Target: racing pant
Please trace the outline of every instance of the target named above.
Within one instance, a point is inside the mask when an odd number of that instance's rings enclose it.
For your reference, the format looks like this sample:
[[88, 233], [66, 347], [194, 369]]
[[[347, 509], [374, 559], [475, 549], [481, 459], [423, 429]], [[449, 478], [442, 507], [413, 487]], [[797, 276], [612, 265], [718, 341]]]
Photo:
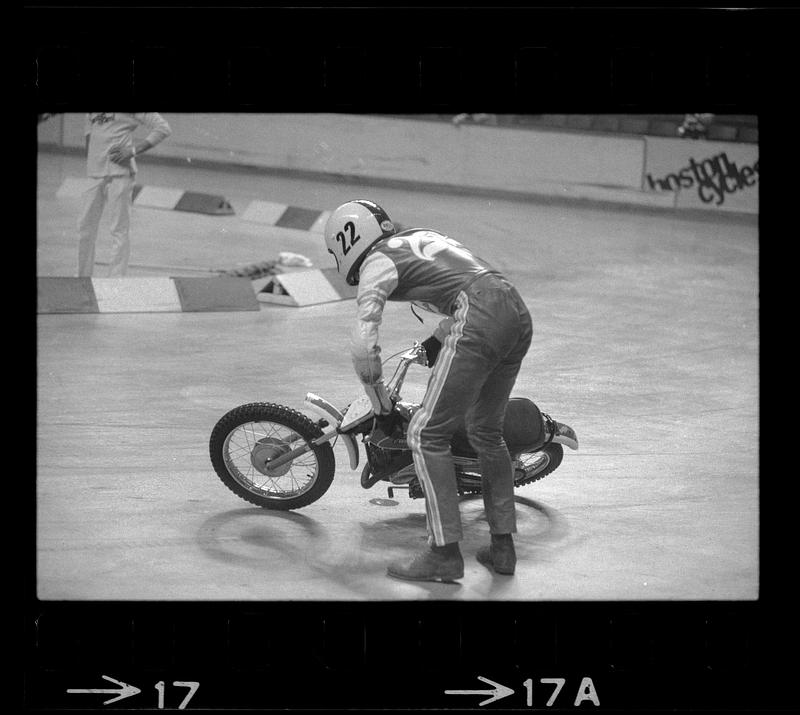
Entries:
[[93, 178], [83, 197], [83, 208], [78, 224], [79, 241], [78, 252], [78, 277], [92, 276], [95, 262], [95, 251], [99, 226], [104, 208], [108, 206], [111, 221], [110, 232], [113, 248], [109, 271], [109, 276], [113, 277], [126, 275], [130, 252], [130, 221], [132, 198], [135, 179], [131, 174]]
[[502, 277], [485, 273], [460, 292], [454, 306], [453, 323], [435, 362], [421, 407], [414, 415], [408, 428], [408, 441], [412, 451], [415, 468], [425, 496], [429, 544], [440, 546], [461, 540], [463, 536], [456, 480], [450, 445], [453, 434], [464, 417], [470, 443], [479, 456], [485, 509], [491, 533], [515, 533], [516, 517], [513, 489], [513, 467], [503, 436], [503, 423], [506, 405], [532, 338], [531, 317], [516, 289]]

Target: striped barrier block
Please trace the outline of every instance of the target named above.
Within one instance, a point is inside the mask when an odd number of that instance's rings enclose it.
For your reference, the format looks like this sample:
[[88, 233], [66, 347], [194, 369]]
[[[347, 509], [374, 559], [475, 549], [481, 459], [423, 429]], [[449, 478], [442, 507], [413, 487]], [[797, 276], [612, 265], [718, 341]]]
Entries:
[[104, 278], [92, 279], [92, 286], [94, 290], [99, 313], [162, 312], [180, 312], [181, 306], [173, 280], [157, 277], [143, 277], [128, 279]]
[[215, 215], [233, 215], [235, 211], [231, 205], [224, 197], [215, 195], [168, 188], [149, 186], [144, 186], [135, 196], [133, 201], [134, 205], [155, 208]]
[[64, 313], [142, 313], [165, 312], [216, 312], [250, 310], [260, 310], [260, 305], [249, 279], [232, 277], [201, 277], [68, 278], [62, 277], [40, 277], [37, 282], [37, 312], [41, 314]]
[[133, 203], [138, 206], [170, 210], [174, 208], [182, 197], [185, 191], [179, 189], [173, 189], [149, 186], [143, 186], [134, 198]]
[[245, 310], [257, 311], [261, 308], [255, 294], [250, 279], [246, 278], [218, 276], [208, 277], [177, 277], [173, 278], [183, 312], [223, 312]]
[[249, 204], [240, 217], [244, 220], [279, 227], [301, 230], [316, 233], [322, 233], [326, 222], [331, 212], [292, 206], [279, 203], [257, 200]]
[[[151, 186], [143, 186], [136, 184], [133, 191], [133, 204], [142, 207], [182, 211], [215, 215], [233, 215], [235, 212], [231, 204], [224, 197], [211, 194], [200, 193], [171, 188]], [[78, 198], [91, 184], [93, 180], [87, 178], [67, 177], [56, 192], [56, 198]]]
[[253, 285], [258, 301], [300, 307], [356, 298], [357, 287], [348, 285], [339, 275], [335, 268], [329, 269], [316, 269], [282, 273], [253, 281]]
[[37, 313], [99, 313], [98, 305], [91, 278], [55, 278], [40, 278], [37, 283]]

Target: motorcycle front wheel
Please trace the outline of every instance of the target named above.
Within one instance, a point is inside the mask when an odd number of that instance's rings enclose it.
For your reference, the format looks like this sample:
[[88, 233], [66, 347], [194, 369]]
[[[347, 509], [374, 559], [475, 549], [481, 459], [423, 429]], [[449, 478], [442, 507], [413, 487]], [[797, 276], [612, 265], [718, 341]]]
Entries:
[[[335, 459], [331, 444], [311, 445], [312, 440], [322, 435], [322, 430], [304, 414], [285, 406], [269, 403], [250, 403], [235, 408], [224, 415], [217, 423], [212, 432], [209, 445], [211, 462], [218, 477], [232, 492], [244, 500], [257, 506], [275, 510], [290, 510], [304, 507], [318, 500], [330, 487], [335, 473]], [[305, 444], [311, 447], [309, 451], [278, 467], [269, 470], [269, 462]]]

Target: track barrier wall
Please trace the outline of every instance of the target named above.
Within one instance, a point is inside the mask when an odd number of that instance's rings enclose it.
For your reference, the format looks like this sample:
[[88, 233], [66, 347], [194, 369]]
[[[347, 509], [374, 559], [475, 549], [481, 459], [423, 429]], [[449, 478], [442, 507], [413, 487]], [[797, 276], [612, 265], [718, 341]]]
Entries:
[[[173, 135], [142, 159], [185, 161], [195, 160], [225, 165], [395, 182], [401, 184], [591, 201], [644, 207], [758, 214], [758, 144], [644, 136], [509, 128], [466, 124], [458, 126], [443, 121], [340, 114], [164, 114], [173, 129]], [[78, 151], [84, 146], [82, 114], [62, 114], [39, 124], [39, 146]], [[269, 205], [253, 208], [253, 215], [271, 215]], [[314, 216], [301, 216], [297, 220], [314, 222]], [[318, 207], [320, 213], [333, 207]]]
[[663, 139], [648, 137], [642, 191], [674, 195], [676, 209], [706, 209], [714, 211], [729, 211], [753, 214], [758, 213], [758, 169], [759, 153], [757, 145], [742, 143]]

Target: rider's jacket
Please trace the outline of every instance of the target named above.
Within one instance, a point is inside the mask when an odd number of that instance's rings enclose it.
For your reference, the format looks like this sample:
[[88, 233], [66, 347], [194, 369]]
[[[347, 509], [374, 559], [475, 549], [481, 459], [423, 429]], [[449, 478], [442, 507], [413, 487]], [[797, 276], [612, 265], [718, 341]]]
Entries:
[[446, 317], [452, 314], [457, 297], [474, 279], [487, 272], [495, 272], [488, 263], [476, 256], [461, 244], [437, 231], [426, 229], [409, 229], [378, 242], [361, 264], [357, 296], [357, 319], [351, 338], [351, 351], [354, 367], [361, 381], [366, 385], [375, 385], [382, 377], [378, 331], [386, 300], [407, 301], [445, 317], [434, 333], [442, 342], [453, 320]]

